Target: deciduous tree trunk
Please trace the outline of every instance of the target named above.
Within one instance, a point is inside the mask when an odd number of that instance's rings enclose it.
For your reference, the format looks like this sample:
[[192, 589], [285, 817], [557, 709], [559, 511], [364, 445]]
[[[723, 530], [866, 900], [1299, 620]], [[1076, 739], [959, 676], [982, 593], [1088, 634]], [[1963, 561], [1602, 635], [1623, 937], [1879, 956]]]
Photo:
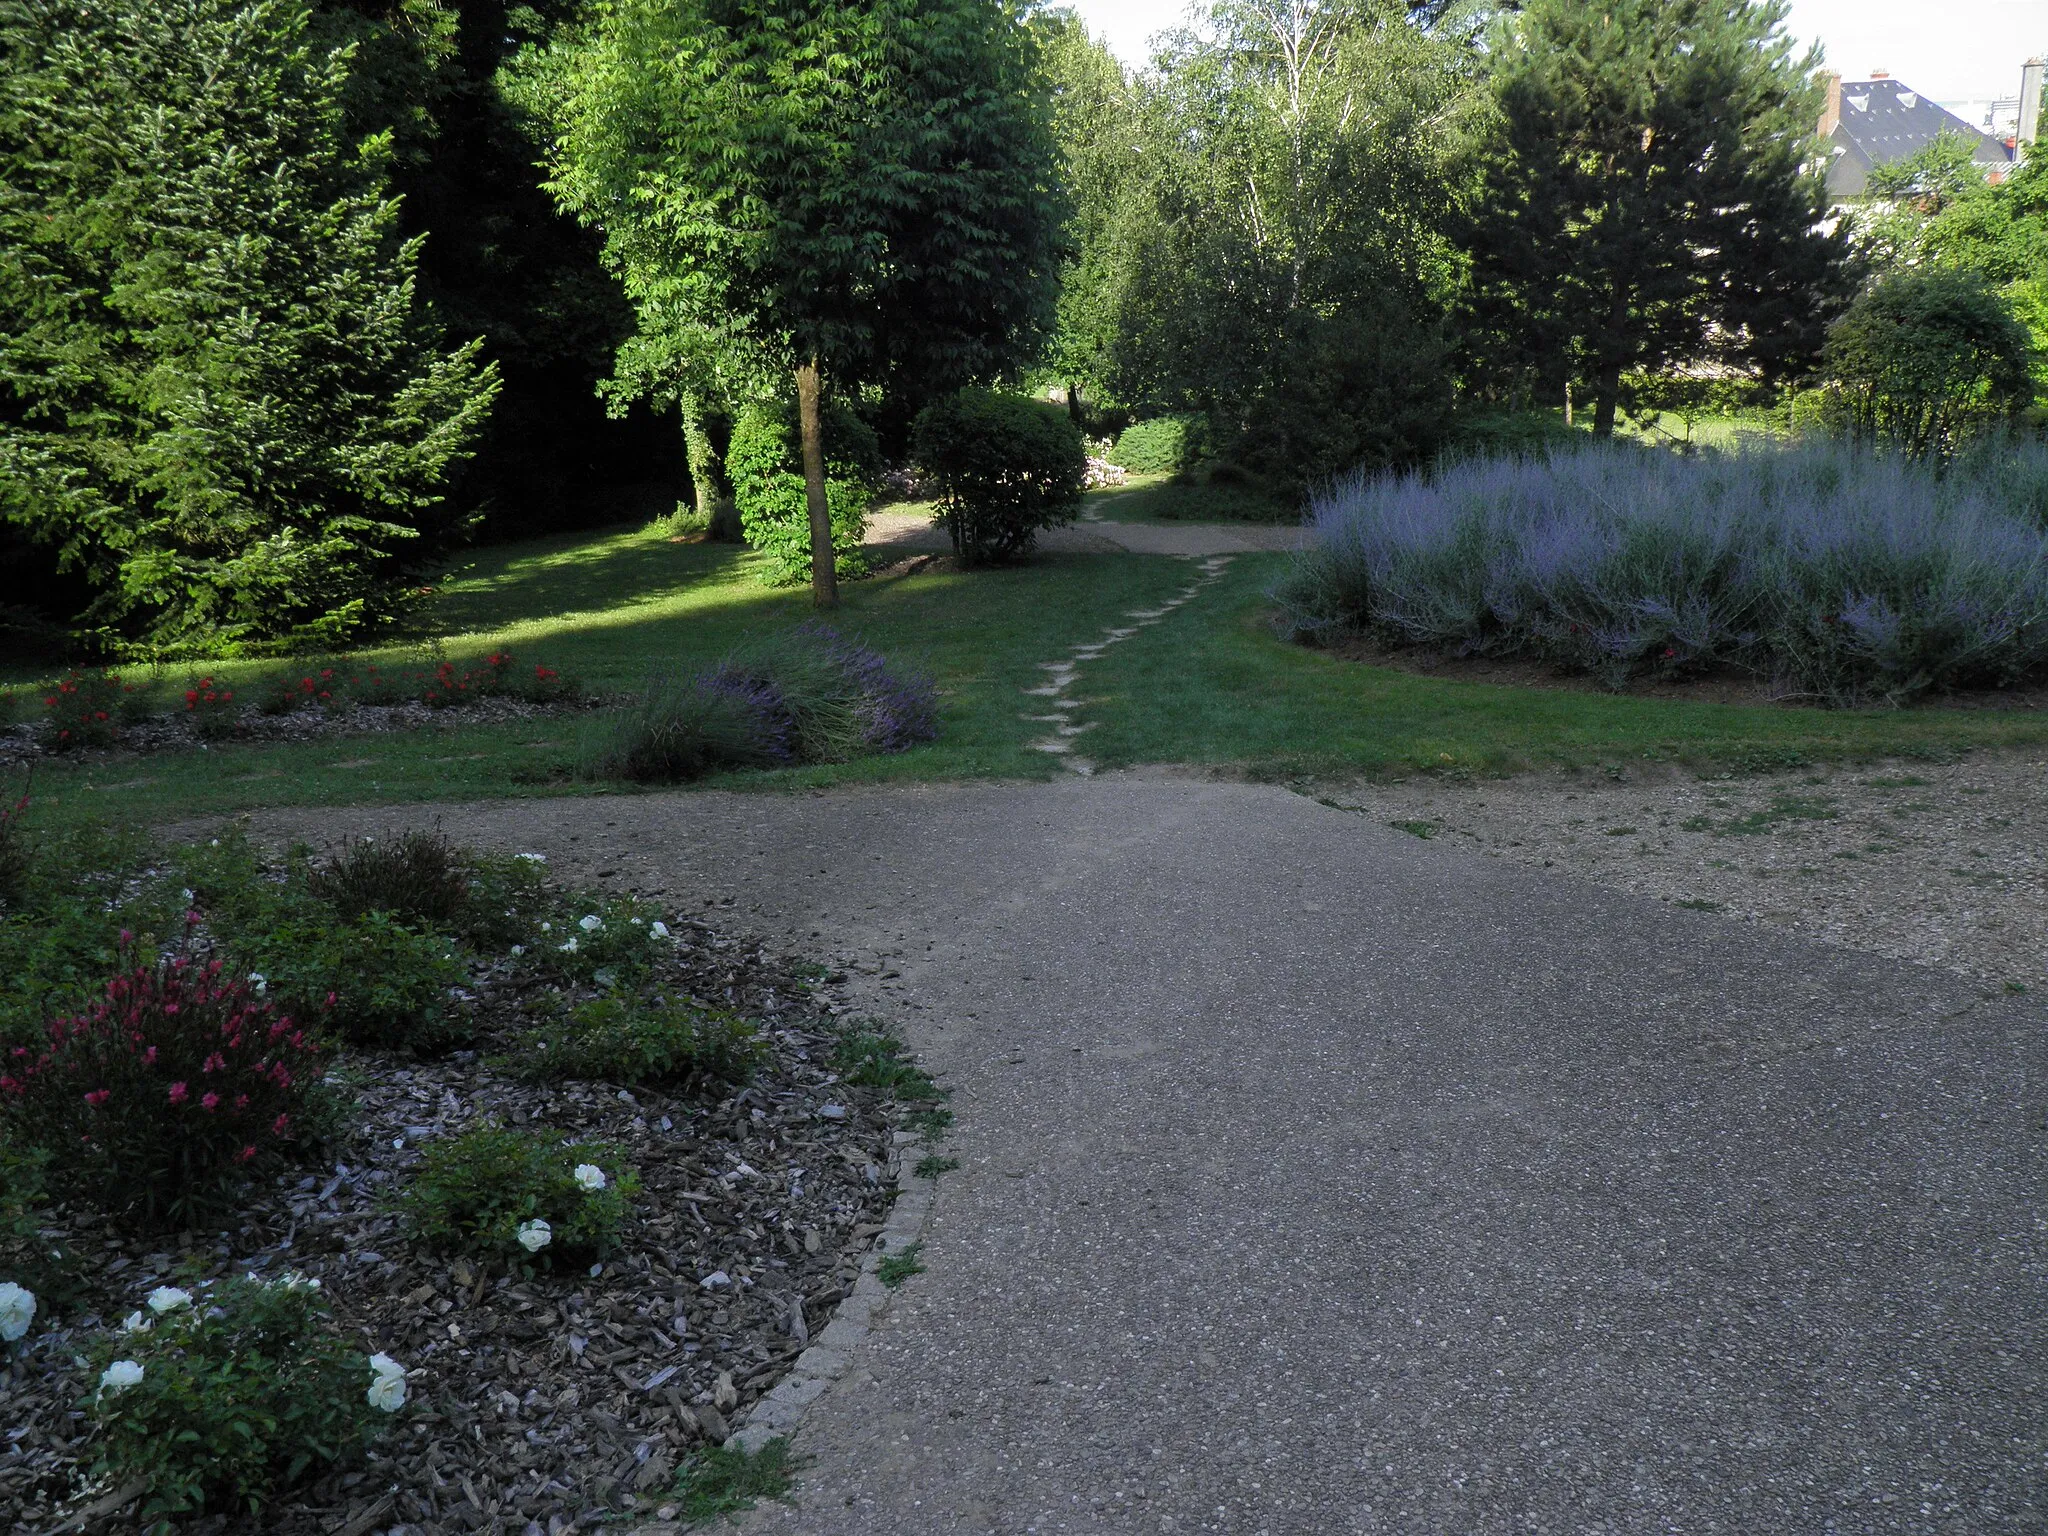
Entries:
[[820, 408], [820, 376], [818, 359], [814, 357], [796, 370], [799, 407], [801, 446], [811, 537], [814, 606], [823, 609], [837, 606], [836, 568], [826, 484]]

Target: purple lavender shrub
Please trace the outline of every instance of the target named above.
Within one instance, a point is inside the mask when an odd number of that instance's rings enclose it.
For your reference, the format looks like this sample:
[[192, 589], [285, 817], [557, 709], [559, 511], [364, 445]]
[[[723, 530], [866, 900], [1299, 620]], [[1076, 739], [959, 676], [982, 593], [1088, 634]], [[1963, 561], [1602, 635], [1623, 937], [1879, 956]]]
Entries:
[[1536, 656], [1619, 688], [1637, 679], [1732, 664], [1774, 678], [1785, 691], [1834, 704], [1903, 701], [1931, 691], [2014, 684], [2048, 675], [2048, 540], [2032, 490], [2043, 478], [2039, 453], [1981, 454], [1946, 473], [1834, 444], [1682, 457], [1625, 445], [1602, 445], [1526, 458], [1460, 462], [1433, 473], [1349, 479], [1314, 500], [1315, 539], [1278, 590], [1288, 630], [1299, 640], [1366, 630], [1388, 642], [1469, 654]]

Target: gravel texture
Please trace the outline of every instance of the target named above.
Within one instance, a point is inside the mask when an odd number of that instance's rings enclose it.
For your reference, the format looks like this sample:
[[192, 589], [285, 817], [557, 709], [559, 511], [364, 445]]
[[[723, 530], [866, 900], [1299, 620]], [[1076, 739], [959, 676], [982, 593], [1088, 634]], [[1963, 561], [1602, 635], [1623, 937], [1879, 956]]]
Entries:
[[1632, 770], [1617, 778], [1596, 770], [1481, 781], [1419, 779], [1326, 792], [1327, 801], [1401, 830], [1746, 922], [1774, 925], [1823, 942], [1944, 968], [1984, 982], [2035, 988], [2048, 983], [2048, 763], [2035, 754], [1978, 754], [1954, 763], [1903, 761], [1755, 776], [1702, 779], [1685, 773]]

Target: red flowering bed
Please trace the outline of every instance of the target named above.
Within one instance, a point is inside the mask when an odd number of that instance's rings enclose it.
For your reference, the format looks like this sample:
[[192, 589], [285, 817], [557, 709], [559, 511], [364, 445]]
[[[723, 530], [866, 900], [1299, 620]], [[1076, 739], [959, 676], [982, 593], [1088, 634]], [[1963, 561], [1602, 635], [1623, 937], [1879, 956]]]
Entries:
[[14, 1129], [32, 1145], [66, 1149], [67, 1178], [103, 1209], [125, 1215], [145, 1229], [197, 1215], [233, 1184], [233, 1174], [277, 1162], [299, 1139], [308, 1092], [322, 1079], [322, 1052], [296, 1021], [272, 1008], [248, 983], [223, 977], [218, 959], [201, 965], [180, 958], [157, 964], [133, 964], [106, 984], [103, 997], [83, 1012], [51, 1022], [42, 1050], [19, 1045], [10, 1054], [0, 1084]]

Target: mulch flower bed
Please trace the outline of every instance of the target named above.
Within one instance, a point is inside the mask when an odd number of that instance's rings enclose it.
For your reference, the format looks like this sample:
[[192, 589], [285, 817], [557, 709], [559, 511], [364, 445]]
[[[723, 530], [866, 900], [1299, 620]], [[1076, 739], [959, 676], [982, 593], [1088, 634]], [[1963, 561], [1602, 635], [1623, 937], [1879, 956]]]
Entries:
[[[679, 919], [664, 977], [696, 998], [758, 1021], [770, 1051], [751, 1083], [712, 1102], [597, 1083], [527, 1084], [490, 1067], [487, 1049], [429, 1062], [343, 1051], [333, 1067], [351, 1101], [350, 1132], [321, 1167], [299, 1169], [250, 1194], [235, 1229], [136, 1239], [105, 1218], [62, 1206], [44, 1213], [41, 1242], [73, 1253], [76, 1296], [57, 1298], [0, 1372], [0, 1506], [9, 1536], [49, 1531], [110, 1493], [86, 1478], [95, 1453], [81, 1340], [140, 1307], [153, 1286], [295, 1271], [320, 1280], [343, 1335], [410, 1368], [412, 1398], [365, 1461], [301, 1489], [254, 1517], [210, 1516], [185, 1528], [218, 1533], [565, 1533], [660, 1504], [679, 1457], [723, 1438], [747, 1407], [774, 1386], [852, 1284], [890, 1201], [891, 1109], [876, 1090], [844, 1084], [831, 1071], [836, 1011], [816, 985], [751, 942]], [[599, 1267], [535, 1273], [507, 1258], [445, 1257], [414, 1247], [388, 1201], [427, 1145], [485, 1118], [609, 1141], [627, 1150], [642, 1180], [632, 1225]], [[485, 989], [476, 1004], [495, 1034], [542, 999]], [[93, 1517], [90, 1529], [133, 1528], [117, 1508]], [[0, 1252], [0, 1276], [20, 1256]]]
[[[391, 705], [345, 704], [330, 709], [302, 708], [284, 714], [266, 714], [253, 707], [242, 712], [230, 741], [249, 743], [289, 743], [342, 736], [434, 728], [450, 729], [587, 712], [608, 702], [594, 697], [573, 702], [543, 703], [500, 697], [468, 700], [455, 707], [432, 706], [416, 701]], [[95, 762], [119, 756], [198, 750], [227, 743], [206, 741], [187, 714], [153, 715], [121, 726], [112, 746], [54, 751], [46, 726], [37, 721], [0, 729], [0, 765], [19, 765], [54, 758]]]

